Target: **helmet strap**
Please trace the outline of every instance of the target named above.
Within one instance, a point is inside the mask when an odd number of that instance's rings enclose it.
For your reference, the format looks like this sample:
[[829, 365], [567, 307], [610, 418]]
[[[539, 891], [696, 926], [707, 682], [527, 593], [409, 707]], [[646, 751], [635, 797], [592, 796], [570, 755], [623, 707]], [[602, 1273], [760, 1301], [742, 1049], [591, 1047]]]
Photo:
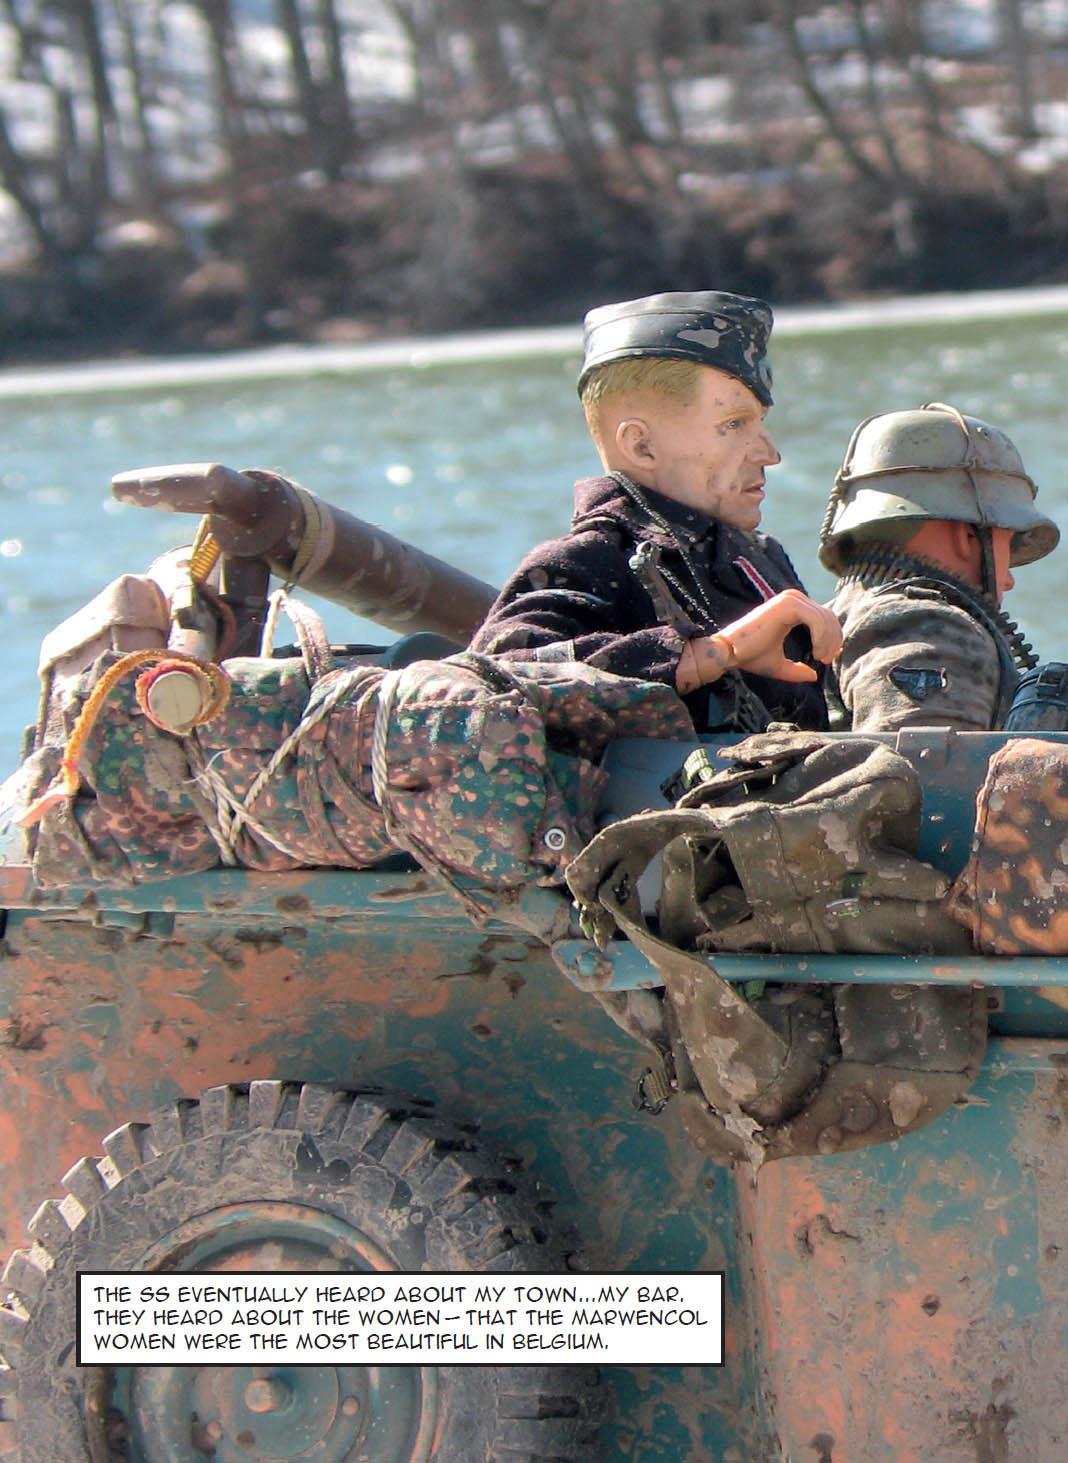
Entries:
[[987, 524], [974, 525], [979, 540], [981, 553], [981, 588], [986, 595], [997, 604], [1001, 600], [998, 590], [992, 531]]

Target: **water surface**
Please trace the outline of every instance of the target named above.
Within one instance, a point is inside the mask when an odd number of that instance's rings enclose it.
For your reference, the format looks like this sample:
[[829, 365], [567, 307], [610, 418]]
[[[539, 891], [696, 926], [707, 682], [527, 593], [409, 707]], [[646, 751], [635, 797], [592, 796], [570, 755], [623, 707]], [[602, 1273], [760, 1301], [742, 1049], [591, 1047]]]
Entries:
[[[533, 335], [528, 356], [518, 335], [498, 359], [471, 359], [461, 342], [451, 362], [444, 346], [415, 366], [387, 358], [349, 370], [328, 355], [310, 353], [300, 374], [182, 382], [178, 365], [153, 384], [147, 367], [140, 385], [103, 371], [99, 390], [82, 370], [77, 389], [50, 398], [33, 390], [7, 395], [0, 375], [0, 503], [0, 607], [6, 692], [0, 711], [0, 742], [6, 767], [14, 762], [21, 728], [36, 714], [36, 657], [42, 635], [121, 572], [138, 572], [161, 550], [190, 539], [196, 520], [117, 505], [109, 495], [111, 475], [149, 464], [211, 460], [277, 469], [346, 509], [491, 582], [499, 583], [528, 546], [567, 527], [573, 479], [598, 470], [573, 387], [578, 360], [574, 334]], [[901, 322], [889, 304], [884, 315], [841, 329], [797, 321], [773, 340], [776, 404], [768, 420], [784, 459], [769, 475], [764, 527], [784, 541], [812, 594], [827, 597], [832, 581], [816, 562], [816, 538], [830, 485], [854, 425], [872, 413], [943, 399], [1010, 432], [1039, 487], [1043, 509], [1068, 529], [1068, 484], [1064, 467], [1065, 401], [1068, 367], [1064, 309], [967, 318]], [[1008, 605], [1044, 659], [1068, 659], [1062, 587], [1068, 576], [1068, 545], [1043, 563], [1022, 569]], [[323, 615], [333, 639], [387, 642], [392, 636], [326, 604]]]

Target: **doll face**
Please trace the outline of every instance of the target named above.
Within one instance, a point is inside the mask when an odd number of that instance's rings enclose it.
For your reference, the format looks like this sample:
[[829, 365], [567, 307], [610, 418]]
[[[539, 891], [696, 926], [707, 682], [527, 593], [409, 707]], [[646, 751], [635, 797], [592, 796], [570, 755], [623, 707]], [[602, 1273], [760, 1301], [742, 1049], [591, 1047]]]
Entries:
[[662, 398], [649, 406], [641, 418], [621, 424], [621, 432], [637, 424], [641, 430], [631, 433], [636, 465], [630, 468], [638, 481], [679, 502], [743, 530], [755, 529], [759, 525], [765, 492], [765, 469], [781, 460], [765, 424], [767, 409], [745, 384], [712, 367], [702, 367], [694, 398], [686, 402]]

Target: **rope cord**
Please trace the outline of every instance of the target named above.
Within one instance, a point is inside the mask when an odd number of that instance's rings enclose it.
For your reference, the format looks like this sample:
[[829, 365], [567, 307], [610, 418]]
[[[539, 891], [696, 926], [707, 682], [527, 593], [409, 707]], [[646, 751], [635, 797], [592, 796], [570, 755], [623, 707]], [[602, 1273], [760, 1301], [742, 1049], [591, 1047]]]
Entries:
[[237, 863], [236, 840], [243, 828], [247, 827], [281, 853], [299, 862], [303, 861], [303, 855], [289, 847], [255, 818], [253, 810], [265, 788], [284, 761], [298, 749], [301, 742], [327, 717], [350, 688], [351, 677], [341, 676], [329, 692], [297, 725], [279, 745], [258, 773], [243, 796], [238, 796], [203, 755], [203, 750], [193, 736], [185, 740], [194, 780], [209, 798], [216, 811], [216, 824], [209, 826], [218, 846], [226, 848], [231, 856], [225, 861]]
[[81, 708], [63, 752], [59, 770], [52, 782], [13, 822], [20, 827], [34, 826], [49, 808], [76, 795], [81, 785], [81, 775], [78, 764], [105, 702], [115, 687], [133, 671], [150, 663], [173, 662], [177, 665], [193, 668], [207, 676], [214, 691], [214, 699], [198, 718], [198, 724], [216, 717], [229, 699], [230, 681], [220, 667], [205, 663], [186, 653], [165, 649], [143, 649], [126, 654], [106, 671]]
[[[269, 782], [286, 759], [298, 749], [302, 740], [328, 716], [351, 685], [351, 676], [342, 676], [311, 712], [306, 711], [298, 724], [276, 749], [240, 798], [218, 773], [193, 735], [184, 740], [193, 780], [206, 800], [202, 813], [225, 863], [237, 863], [236, 840], [245, 827], [287, 857], [303, 863], [302, 852], [292, 849], [254, 817], [253, 808]], [[333, 668], [333, 660], [317, 611], [293, 599], [282, 587], [271, 595], [261, 643], [261, 656], [271, 657], [278, 615], [284, 611], [295, 627], [310, 686]]]
[[269, 597], [267, 612], [262, 629], [259, 650], [259, 656], [266, 658], [272, 658], [274, 651], [274, 639], [279, 615], [288, 597], [284, 589], [275, 590]]

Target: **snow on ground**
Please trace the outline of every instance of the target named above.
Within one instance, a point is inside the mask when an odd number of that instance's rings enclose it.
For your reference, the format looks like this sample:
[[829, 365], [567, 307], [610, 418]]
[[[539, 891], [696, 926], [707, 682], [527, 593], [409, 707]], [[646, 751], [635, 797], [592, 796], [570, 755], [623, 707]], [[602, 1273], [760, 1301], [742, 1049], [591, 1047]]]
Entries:
[[[174, 185], [202, 183], [217, 175], [222, 156], [217, 144], [209, 49], [202, 15], [186, 0], [173, 0], [159, 10], [158, 27], [140, 37], [147, 55], [157, 46], [161, 83], [149, 116], [167, 181]], [[408, 40], [390, 6], [378, 0], [337, 0], [346, 26], [346, 71], [355, 105], [401, 105], [414, 97], [416, 81]], [[273, 109], [294, 104], [287, 46], [275, 22], [274, 0], [238, 0], [245, 88]], [[924, 10], [924, 32], [938, 54], [929, 59], [933, 74], [959, 69], [965, 59], [986, 54], [998, 43], [997, 0], [928, 0]], [[55, 99], [47, 84], [13, 76], [16, 54], [13, 27], [0, 23], [0, 101], [17, 151], [47, 158], [55, 149]], [[710, 75], [675, 79], [672, 92], [689, 139], [695, 144], [729, 142], [749, 124], [737, 116], [735, 82], [726, 76]], [[859, 88], [864, 80], [854, 18], [845, 6], [827, 5], [804, 20], [801, 32], [808, 47], [832, 53], [819, 61], [821, 79], [837, 87]], [[517, 147], [539, 148], [553, 145], [544, 114], [535, 106], [465, 127], [462, 140], [473, 156], [490, 163], [513, 156]], [[1068, 102], [1054, 101], [1036, 107], [1036, 117], [1045, 135], [1021, 153], [1021, 165], [1039, 174], [1068, 158]], [[1014, 146], [993, 104], [975, 102], [957, 113], [961, 132], [1003, 153]], [[1025, 9], [1029, 26], [1051, 46], [1068, 43], [1068, 11], [1061, 0], [1030, 0]], [[368, 161], [371, 175], [385, 179], [412, 174], [424, 165], [418, 149], [386, 141]], [[783, 64], [781, 39], [766, 27], [751, 27], [754, 60], [762, 54], [764, 67], [778, 76]], [[12, 201], [0, 190], [0, 255], [26, 243]], [[69, 59], [53, 44], [44, 51], [50, 75], [61, 76], [69, 69]], [[643, 91], [639, 103], [654, 132], [662, 129], [656, 97]], [[128, 130], [132, 103], [127, 79], [117, 76], [119, 101]], [[870, 21], [875, 34], [885, 22], [873, 11]], [[778, 105], [786, 105], [782, 80], [777, 81]], [[880, 84], [890, 86], [891, 76], [880, 72]], [[611, 140], [611, 128], [601, 125], [606, 140]]]
[[1068, 160], [1068, 100], [1041, 104], [1036, 107], [1036, 120], [1043, 134], [1043, 138], [1029, 146], [1017, 155], [1018, 162], [1030, 172], [1043, 174], [1051, 171]]
[[1018, 141], [1005, 129], [1003, 115], [994, 104], [988, 103], [960, 108], [956, 114], [961, 134], [982, 144], [994, 152], [1006, 154], [1013, 150], [1021, 166], [1034, 173], [1048, 173], [1068, 158], [1068, 101], [1039, 103], [1034, 110], [1036, 123], [1042, 135], [1039, 139], [1022, 150], [1018, 150]]

